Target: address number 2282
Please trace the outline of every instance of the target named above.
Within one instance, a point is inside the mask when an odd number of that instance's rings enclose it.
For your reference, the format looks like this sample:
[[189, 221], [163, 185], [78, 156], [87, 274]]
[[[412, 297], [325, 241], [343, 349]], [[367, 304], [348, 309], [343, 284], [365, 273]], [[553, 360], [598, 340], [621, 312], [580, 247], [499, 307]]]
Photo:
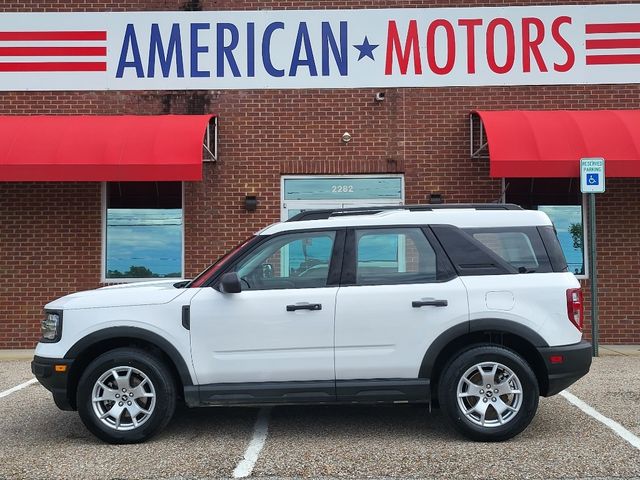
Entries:
[[353, 185], [332, 185], [331, 190], [332, 193], [353, 193], [354, 189]]

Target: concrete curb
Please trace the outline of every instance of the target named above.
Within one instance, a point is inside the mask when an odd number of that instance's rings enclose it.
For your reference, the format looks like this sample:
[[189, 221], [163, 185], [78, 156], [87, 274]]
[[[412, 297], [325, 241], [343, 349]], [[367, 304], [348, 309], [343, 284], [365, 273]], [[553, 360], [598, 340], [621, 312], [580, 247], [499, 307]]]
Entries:
[[34, 353], [34, 349], [9, 350], [11, 349], [0, 349], [0, 361], [17, 360], [29, 360], [33, 359]]
[[599, 345], [599, 356], [640, 356], [640, 345]]

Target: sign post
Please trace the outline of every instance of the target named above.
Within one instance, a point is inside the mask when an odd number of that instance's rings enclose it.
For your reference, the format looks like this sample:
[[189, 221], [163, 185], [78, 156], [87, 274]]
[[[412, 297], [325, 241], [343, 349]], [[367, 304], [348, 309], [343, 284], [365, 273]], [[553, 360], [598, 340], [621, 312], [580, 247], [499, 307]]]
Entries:
[[597, 279], [596, 244], [596, 227], [595, 194], [605, 192], [605, 162], [603, 158], [582, 158], [580, 161], [580, 175], [581, 193], [588, 193], [589, 231], [589, 270], [590, 276], [592, 340], [593, 356], [598, 358], [599, 336], [598, 301]]

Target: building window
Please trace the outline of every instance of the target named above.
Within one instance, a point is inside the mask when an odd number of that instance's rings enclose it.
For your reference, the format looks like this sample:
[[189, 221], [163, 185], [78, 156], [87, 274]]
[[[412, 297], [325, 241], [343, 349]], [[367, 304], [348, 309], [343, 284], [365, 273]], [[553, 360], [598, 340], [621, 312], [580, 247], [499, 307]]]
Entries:
[[282, 199], [281, 219], [284, 221], [303, 211], [318, 209], [335, 209], [374, 206], [385, 206], [402, 205], [404, 201], [404, 179], [402, 175], [357, 175], [327, 176], [315, 175], [313, 176], [283, 176], [281, 185]]
[[105, 207], [104, 276], [107, 281], [125, 281], [158, 278], [181, 278], [183, 274], [183, 229], [182, 182], [110, 182], [105, 185]]
[[585, 223], [584, 219], [583, 196], [580, 191], [579, 179], [567, 178], [506, 178], [505, 183], [505, 200], [509, 203], [514, 203], [528, 209], [537, 209], [546, 213], [553, 222], [570, 271], [579, 276], [586, 276]]

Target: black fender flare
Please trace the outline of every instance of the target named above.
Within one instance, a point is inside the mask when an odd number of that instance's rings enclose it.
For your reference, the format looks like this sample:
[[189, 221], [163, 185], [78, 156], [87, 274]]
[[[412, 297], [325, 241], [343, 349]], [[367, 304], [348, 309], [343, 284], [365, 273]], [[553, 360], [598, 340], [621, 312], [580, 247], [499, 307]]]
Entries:
[[523, 339], [536, 348], [549, 346], [547, 342], [536, 332], [532, 329], [519, 323], [509, 320], [492, 318], [474, 320], [456, 325], [446, 330], [435, 339], [428, 348], [424, 356], [420, 367], [419, 374], [419, 378], [431, 378], [434, 367], [437, 359], [444, 349], [452, 342], [459, 338], [469, 334], [486, 332], [511, 334]]
[[110, 327], [96, 331], [84, 337], [76, 342], [67, 352], [64, 357], [66, 359], [75, 359], [93, 345], [106, 340], [120, 338], [135, 339], [144, 341], [152, 344], [168, 356], [173, 363], [184, 386], [189, 386], [193, 385], [193, 381], [185, 359], [171, 343], [156, 333], [137, 327]]

